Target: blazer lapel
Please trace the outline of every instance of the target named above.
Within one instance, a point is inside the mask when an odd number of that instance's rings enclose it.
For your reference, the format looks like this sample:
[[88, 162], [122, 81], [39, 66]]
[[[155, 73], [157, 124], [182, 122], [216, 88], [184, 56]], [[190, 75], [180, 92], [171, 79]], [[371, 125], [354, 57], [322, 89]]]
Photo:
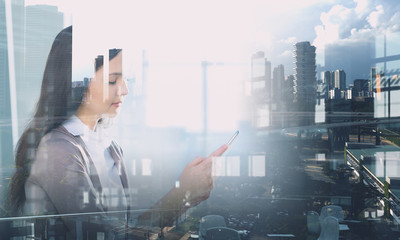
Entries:
[[125, 166], [122, 159], [123, 159], [122, 152], [121, 154], [120, 150], [113, 141], [110, 147], [112, 157], [118, 169], [119, 169], [121, 181], [122, 184], [124, 189], [128, 189], [129, 188], [128, 183]]
[[70, 133], [65, 127], [61, 125], [59, 129], [64, 133], [71, 137], [77, 145], [80, 150], [81, 153], [85, 163], [86, 163], [87, 170], [95, 191], [95, 193], [94, 193], [98, 199], [100, 203], [100, 205], [97, 204], [95, 199], [90, 198], [90, 204], [96, 205], [103, 211], [107, 211], [107, 207], [105, 207], [102, 203], [102, 198], [105, 197], [101, 195], [102, 191], [102, 187], [98, 173], [86, 145], [80, 136], [75, 136]]
[[122, 153], [119, 148], [113, 140], [112, 143], [110, 147], [110, 151], [113, 158], [118, 169], [119, 169], [121, 181], [125, 193], [127, 204], [127, 221], [129, 221], [130, 217], [130, 197], [128, 179], [126, 173], [126, 169], [123, 161], [123, 157]]

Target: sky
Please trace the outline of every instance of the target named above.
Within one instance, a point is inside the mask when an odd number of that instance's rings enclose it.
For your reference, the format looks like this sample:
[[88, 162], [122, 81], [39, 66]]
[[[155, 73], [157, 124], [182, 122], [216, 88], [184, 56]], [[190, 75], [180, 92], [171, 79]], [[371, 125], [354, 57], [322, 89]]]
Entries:
[[75, 53], [74, 61], [77, 77], [90, 71], [92, 56], [113, 47], [122, 47], [132, 61], [132, 75], [141, 80], [141, 50], [145, 50], [149, 62], [148, 83], [148, 108], [146, 118], [149, 125], [158, 127], [169, 126], [182, 126], [191, 131], [200, 131], [202, 127], [202, 76], [201, 61], [206, 60], [213, 64], [208, 68], [209, 98], [208, 112], [211, 130], [226, 131], [236, 128], [240, 120], [246, 120], [243, 109], [244, 82], [250, 80], [250, 59], [252, 54], [258, 51], [264, 51], [266, 58], [272, 62], [272, 68], [283, 63], [286, 75], [293, 73], [293, 43], [307, 40], [317, 47], [317, 64], [325, 65], [325, 47], [340, 46], [369, 41], [380, 34], [399, 30], [400, 16], [398, 0], [286, 0], [274, 1], [260, 0], [238, 1], [185, 1], [181, 0], [163, 1], [131, 1], [117, 0], [113, 1], [91, 0], [50, 0], [44, 1], [26, 0], [27, 4], [47, 3], [59, 6], [59, 10], [65, 12], [66, 25], [74, 24]]
[[66, 26], [73, 22], [84, 30], [80, 37], [88, 41], [81, 41], [86, 47], [90, 45], [95, 49], [102, 45], [126, 45], [158, 52], [155, 57], [161, 60], [196, 61], [203, 58], [212, 61], [247, 62], [252, 52], [261, 50], [266, 52], [266, 56], [274, 60], [272, 65], [285, 64], [289, 73], [293, 44], [299, 41], [310, 41], [323, 54], [323, 50], [327, 44], [359, 41], [375, 34], [379, 31], [399, 28], [400, 17], [398, 1], [394, 0], [291, 0], [269, 1], [261, 0], [239, 1], [185, 1], [181, 0], [163, 1], [136, 1], [116, 0], [112, 2], [104, 0], [27, 0], [26, 4], [43, 3], [58, 5], [60, 11], [66, 12]]

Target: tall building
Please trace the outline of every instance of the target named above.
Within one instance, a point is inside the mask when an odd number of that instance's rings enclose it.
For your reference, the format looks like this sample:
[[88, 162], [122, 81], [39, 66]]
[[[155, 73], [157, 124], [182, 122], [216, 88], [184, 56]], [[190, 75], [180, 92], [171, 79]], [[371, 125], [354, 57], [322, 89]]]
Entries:
[[284, 108], [282, 99], [283, 93], [283, 87], [285, 83], [284, 68], [285, 67], [281, 64], [279, 65], [273, 69], [273, 75], [271, 83], [271, 95], [272, 93], [271, 100], [271, 125], [275, 127], [284, 127]]
[[352, 95], [355, 97], [372, 97], [372, 90], [371, 92], [372, 86], [371, 81], [367, 79], [358, 79], [354, 80], [354, 86], [352, 90]]
[[0, 174], [0, 179], [10, 176], [14, 170], [14, 149], [16, 143], [35, 107], [35, 103], [38, 99], [41, 82], [44, 70], [44, 65], [52, 42], [56, 34], [63, 26], [63, 16], [58, 11], [56, 7], [40, 5], [25, 7], [25, 0], [13, 0], [6, 3], [11, 4], [7, 7], [5, 1], [0, 1], [0, 110], [0, 165], [1, 169]]
[[264, 52], [260, 51], [254, 54], [253, 55], [251, 61], [251, 72], [252, 92], [256, 92], [260, 90], [265, 92], [265, 98], [270, 99], [272, 95], [271, 90], [272, 83], [271, 82], [271, 62], [266, 59], [264, 55]]
[[346, 73], [348, 81], [349, 80], [348, 84], [352, 83], [353, 79], [364, 78], [368, 78], [368, 73], [367, 69], [369, 69], [371, 62], [371, 58], [373, 58], [373, 51], [371, 50], [374, 40], [370, 39], [369, 41], [358, 41], [354, 43], [341, 44], [335, 43], [330, 44], [325, 47], [325, 64], [324, 68], [333, 70], [336, 69], [343, 69]]
[[3, 161], [6, 159], [12, 158], [12, 151], [7, 150], [12, 148], [12, 142], [9, 140], [12, 139], [11, 118], [10, 91], [9, 80], [8, 57], [6, 20], [5, 11], [5, 4], [3, 0], [0, 4], [0, 110], [1, 108], [0, 115], [0, 154], [1, 166], [3, 166]]
[[345, 90], [346, 88], [346, 72], [345, 74], [344, 70], [336, 70], [334, 73], [335, 78], [334, 79], [334, 88], [340, 89], [341, 90]]
[[371, 90], [372, 91], [372, 85], [373, 87], [375, 83], [376, 85], [376, 79], [377, 71], [376, 67], [371, 67], [370, 70], [370, 75], [371, 85], [372, 83]]
[[284, 84], [285, 79], [284, 70], [284, 66], [281, 64], [279, 65], [273, 69], [272, 88], [272, 99], [276, 101], [280, 101], [282, 97], [282, 87]]
[[32, 5], [26, 7], [25, 22], [25, 43], [24, 48], [25, 50], [24, 75], [22, 79], [17, 80], [17, 97], [19, 126], [21, 132], [32, 115], [35, 108], [35, 105], [39, 97], [40, 89], [46, 62], [51, 46], [57, 34], [63, 27], [63, 15], [56, 6], [42, 5]]
[[294, 45], [294, 101], [296, 105], [297, 111], [301, 113], [299, 119], [297, 119], [297, 123], [299, 126], [310, 125], [314, 124], [315, 120], [316, 85], [316, 48], [308, 42], [299, 42]]
[[282, 88], [282, 100], [281, 98], [282, 104], [282, 112], [284, 113], [283, 120], [283, 127], [289, 127], [294, 125], [295, 124], [293, 121], [292, 117], [291, 112], [295, 111], [294, 107], [293, 106], [293, 102], [294, 96], [293, 98], [294, 79], [294, 75], [288, 75], [283, 83]]
[[335, 83], [334, 84], [335, 77], [334, 72], [329, 71], [325, 71], [324, 73], [323, 71], [323, 82], [327, 87], [328, 90], [334, 89]]
[[284, 85], [283, 95], [284, 101], [291, 105], [293, 105], [294, 97], [294, 75], [288, 75], [285, 80]]
[[270, 89], [269, 96], [271, 99], [273, 94], [272, 91], [273, 87], [271, 75], [271, 62], [269, 61], [265, 58], [265, 78], [266, 86], [267, 90], [268, 88]]
[[[0, 1], [0, 110], [0, 169], [1, 167], [0, 175], [4, 173], [8, 176], [13, 169], [13, 152], [18, 134], [16, 121], [17, 117], [16, 100], [16, 95], [15, 83], [21, 78], [23, 57], [24, 25], [24, 11], [25, 5], [24, 0], [18, 0], [14, 1], [9, 1], [10, 6], [7, 9], [5, 1]], [[0, 176], [1, 180], [4, 179]], [[11, 171], [6, 173], [5, 171]]]
[[251, 94], [252, 102], [251, 104], [252, 108], [251, 112], [253, 125], [257, 128], [262, 128], [269, 127], [271, 123], [271, 100], [272, 94], [271, 67], [271, 63], [264, 57], [264, 52], [260, 51], [252, 55], [251, 62]]

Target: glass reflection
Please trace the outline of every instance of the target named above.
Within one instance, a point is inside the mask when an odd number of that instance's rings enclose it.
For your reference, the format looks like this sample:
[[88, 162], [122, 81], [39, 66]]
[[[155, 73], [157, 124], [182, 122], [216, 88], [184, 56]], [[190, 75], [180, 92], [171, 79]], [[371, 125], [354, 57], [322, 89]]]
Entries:
[[[187, 211], [178, 213], [172, 222], [173, 227], [157, 228], [150, 224], [134, 233], [140, 238], [181, 239], [216, 237], [221, 233], [243, 239], [263, 239], [291, 237], [298, 239], [317, 239], [321, 234], [324, 219], [320, 220], [324, 207], [341, 206], [345, 218], [338, 218], [338, 235], [342, 239], [394, 239], [399, 237], [398, 228], [400, 215], [397, 185], [399, 153], [400, 56], [399, 5], [396, 1], [334, 1], [318, 3], [311, 1], [283, 1], [272, 4], [259, 2], [239, 3], [206, 1], [201, 3], [139, 3], [117, 2], [113, 4], [87, 1], [76, 7], [74, 2], [14, 1], [7, 0], [0, 3], [0, 149], [1, 207], [0, 230], [8, 240], [17, 235], [21, 237], [38, 237], [45, 231], [47, 238], [64, 236], [60, 229], [64, 221], [74, 221], [81, 234], [96, 239], [106, 238], [107, 232], [96, 228], [98, 215], [63, 216], [13, 216], [5, 205], [11, 176], [15, 171], [14, 161], [16, 144], [34, 110], [48, 53], [55, 35], [72, 21], [77, 33], [74, 40], [73, 79], [74, 96], [82, 97], [82, 90], [88, 86], [93, 69], [93, 58], [102, 49], [116, 47], [124, 49], [124, 71], [128, 72], [126, 86], [130, 93], [125, 97], [124, 109], [108, 130], [108, 134], [119, 142], [124, 151], [127, 177], [130, 181], [131, 217], [129, 224], [138, 226], [138, 217], [159, 201], [170, 190], [184, 187], [178, 177], [190, 159], [210, 154], [214, 148], [226, 142], [237, 128], [241, 134], [223, 156], [213, 159], [211, 170], [213, 188], [208, 199]], [[118, 189], [109, 186], [96, 196], [96, 205], [106, 199], [110, 208], [118, 208], [124, 197]], [[200, 226], [210, 215], [225, 220], [211, 226], [209, 233]], [[81, 200], [84, 207], [91, 203], [92, 193], [82, 189]], [[29, 148], [26, 155], [34, 159], [36, 148]], [[110, 213], [110, 218], [121, 220], [119, 213]], [[34, 136], [28, 136], [28, 144], [34, 143]], [[154, 211], [152, 217], [157, 218], [162, 211]]]

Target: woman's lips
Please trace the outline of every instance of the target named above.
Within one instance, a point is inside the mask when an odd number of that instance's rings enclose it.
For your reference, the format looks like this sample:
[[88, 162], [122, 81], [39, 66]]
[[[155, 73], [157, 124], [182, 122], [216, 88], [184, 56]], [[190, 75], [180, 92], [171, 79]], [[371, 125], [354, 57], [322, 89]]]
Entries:
[[116, 102], [111, 104], [113, 105], [111, 106], [120, 107], [122, 104], [122, 102]]

